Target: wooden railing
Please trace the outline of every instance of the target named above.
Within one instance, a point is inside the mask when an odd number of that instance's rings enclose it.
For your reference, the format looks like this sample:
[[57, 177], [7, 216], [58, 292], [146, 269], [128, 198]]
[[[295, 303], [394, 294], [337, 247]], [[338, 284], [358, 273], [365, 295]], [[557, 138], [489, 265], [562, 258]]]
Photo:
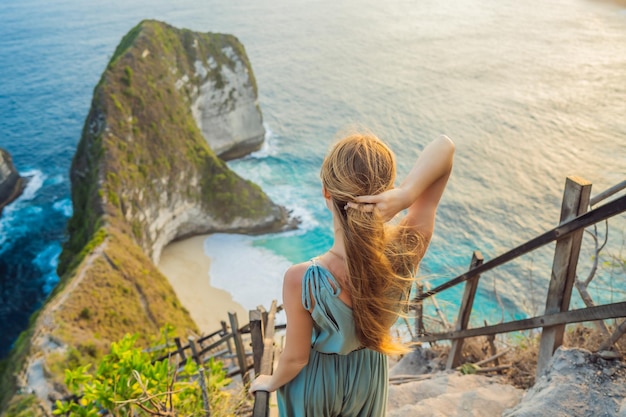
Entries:
[[197, 339], [189, 336], [187, 345], [182, 345], [180, 338], [174, 338], [176, 349], [171, 351], [156, 359], [155, 362], [178, 357], [178, 365], [183, 367], [188, 357], [192, 357], [198, 364], [203, 364], [212, 358], [219, 359], [228, 362], [232, 365], [227, 368], [227, 376], [230, 377], [237, 375], [241, 375], [242, 379], [245, 384], [249, 383], [249, 378], [248, 371], [254, 366], [247, 358], [252, 356], [252, 352], [247, 352], [243, 340], [242, 335], [250, 333], [250, 324], [240, 327], [236, 313], [228, 312], [230, 327], [223, 320], [221, 323], [221, 329], [210, 334]]
[[[271, 304], [270, 312], [266, 312], [262, 307], [250, 311], [250, 324], [254, 364], [254, 370], [256, 375], [271, 375], [273, 367], [274, 355], [275, 316], [278, 310], [276, 299]], [[252, 417], [267, 417], [269, 414], [269, 404], [270, 394], [265, 391], [256, 391]]]
[[[584, 228], [622, 213], [626, 212], [626, 196], [620, 197], [606, 204], [587, 212], [590, 202], [594, 204], [626, 188], [626, 180], [590, 200], [591, 183], [576, 177], [567, 177], [559, 226], [485, 263], [480, 252], [474, 251], [468, 271], [449, 281], [431, 290], [424, 292], [419, 291], [414, 300], [414, 309], [419, 314], [422, 310], [422, 301], [454, 286], [466, 282], [458, 316], [454, 331], [430, 334], [426, 334], [421, 317], [416, 317], [417, 341], [430, 342], [441, 340], [452, 340], [452, 346], [448, 357], [447, 368], [457, 367], [460, 363], [464, 339], [468, 337], [484, 336], [543, 327], [538, 357], [537, 376], [541, 373], [556, 350], [562, 343], [565, 324], [614, 318], [626, 317], [626, 302], [621, 302], [569, 311], [569, 306], [578, 260]], [[468, 329], [469, 319], [480, 275], [553, 241], [556, 241], [555, 253], [544, 315], [490, 326]], [[625, 320], [604, 345], [615, 342], [626, 326]]]
[[[228, 368], [227, 376], [240, 375], [245, 387], [250, 383], [250, 376], [249, 371], [254, 368], [255, 375], [271, 375], [274, 362], [274, 329], [285, 329], [285, 325], [275, 325], [276, 314], [283, 308], [278, 306], [274, 299], [268, 313], [261, 305], [255, 310], [250, 310], [250, 322], [239, 328], [239, 321], [235, 313], [228, 313], [230, 328], [224, 321], [220, 322], [223, 328], [196, 340], [190, 337], [187, 344], [183, 346], [179, 338], [174, 339], [175, 349], [153, 361], [172, 360], [178, 360], [178, 367], [183, 366], [189, 356], [199, 365], [203, 364], [212, 358], [234, 362], [236, 365]], [[269, 393], [264, 391], [257, 391], [254, 396], [253, 417], [267, 417], [269, 413]], [[246, 333], [250, 335], [251, 352], [246, 350], [243, 338]], [[205, 398], [205, 408], [209, 410], [207, 398]], [[208, 393], [203, 388], [203, 396], [207, 397]], [[204, 381], [204, 376], [200, 374], [200, 382]], [[247, 360], [252, 356], [252, 361]]]
[[[256, 375], [265, 374], [269, 376], [272, 372], [274, 357], [274, 330], [286, 327], [282, 325], [275, 326], [275, 314], [283, 308], [277, 307], [277, 303], [274, 299], [268, 312], [261, 306], [249, 312], [249, 323], [239, 328], [238, 315], [229, 312], [230, 327], [222, 320], [221, 329], [198, 339], [188, 338], [188, 344], [183, 346], [179, 338], [174, 339], [175, 349], [153, 361], [172, 360], [177, 360], [179, 367], [184, 365], [190, 356], [197, 364], [201, 365], [213, 358], [218, 359], [225, 363], [229, 361], [236, 364], [228, 368], [227, 376], [241, 375], [245, 387], [251, 380], [249, 370], [253, 369]], [[260, 391], [255, 393], [252, 417], [267, 417], [269, 413], [269, 400], [270, 396], [268, 392]], [[202, 387], [205, 380], [202, 365], [199, 378], [203, 392], [204, 406], [207, 411], [206, 416], [210, 415], [207, 390]], [[245, 348], [242, 335], [250, 334], [251, 352]], [[252, 361], [247, 360], [251, 357]]]

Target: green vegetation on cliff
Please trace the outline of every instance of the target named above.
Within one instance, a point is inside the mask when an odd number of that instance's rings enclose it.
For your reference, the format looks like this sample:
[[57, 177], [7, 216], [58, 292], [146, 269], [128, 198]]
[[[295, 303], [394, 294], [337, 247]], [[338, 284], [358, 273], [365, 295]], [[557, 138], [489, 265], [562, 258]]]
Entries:
[[[127, 335], [121, 341], [112, 343], [110, 353], [104, 356], [97, 366], [78, 366], [65, 372], [65, 383], [77, 399], [66, 401], [57, 401], [54, 414], [72, 417], [91, 415], [98, 416], [103, 408], [114, 416], [195, 415], [205, 415], [209, 410], [211, 415], [216, 417], [234, 416], [238, 406], [242, 401], [243, 390], [239, 395], [221, 390], [232, 382], [228, 378], [221, 362], [211, 360], [203, 366], [202, 373], [198, 365], [189, 357], [181, 370], [177, 358], [156, 361], [167, 353], [167, 342], [172, 342], [167, 327], [161, 338], [150, 345], [150, 353], [135, 346], [136, 336]], [[200, 374], [204, 381], [210, 409], [205, 411], [201, 384], [199, 379]]]
[[[169, 283], [152, 262], [154, 246], [194, 232], [223, 231], [256, 232], [282, 229], [288, 220], [285, 210], [273, 204], [258, 186], [237, 176], [210, 149], [193, 119], [191, 105], [200, 86], [210, 78], [214, 88], [222, 88], [219, 67], [236, 65], [232, 61], [233, 52], [246, 64], [250, 81], [256, 90], [251, 68], [242, 46], [234, 36], [180, 30], [157, 21], [142, 21], [122, 39], [94, 91], [92, 103], [71, 168], [73, 216], [68, 223], [68, 239], [60, 256], [58, 270], [60, 282], [40, 311], [33, 316], [31, 326], [21, 335], [0, 376], [0, 411], [10, 402], [13, 415], [49, 406], [48, 399], [38, 399], [28, 392], [28, 370], [34, 361], [42, 365], [49, 390], [59, 395], [67, 394], [64, 381], [64, 370], [96, 362], [109, 350], [112, 341], [119, 340], [126, 334], [137, 334], [137, 343], [142, 347], [166, 324], [172, 325], [182, 337], [198, 330], [186, 310], [182, 307]], [[198, 231], [197, 216], [212, 224]], [[18, 394], [20, 387], [26, 387], [24, 394]]]
[[[193, 118], [189, 107], [195, 90], [211, 76], [219, 89], [220, 66], [235, 66], [226, 49], [234, 50], [248, 67], [248, 74], [254, 83], [253, 73], [242, 45], [231, 35], [200, 33], [177, 29], [161, 22], [143, 21], [123, 38], [94, 92], [93, 102], [73, 164], [72, 173], [74, 209], [79, 212], [70, 221], [68, 228], [70, 238], [60, 259], [59, 275], [63, 275], [82, 259], [81, 253], [99, 228], [104, 213], [123, 221], [119, 226], [132, 236], [145, 248], [150, 247], [150, 238], [146, 234], [151, 225], [141, 220], [141, 211], [158, 205], [162, 197], [183, 194], [191, 200], [195, 200], [219, 220], [228, 223], [237, 218], [264, 219], [276, 208], [257, 186], [236, 176], [209, 148]], [[199, 62], [208, 72], [203, 76], [195, 70]]]

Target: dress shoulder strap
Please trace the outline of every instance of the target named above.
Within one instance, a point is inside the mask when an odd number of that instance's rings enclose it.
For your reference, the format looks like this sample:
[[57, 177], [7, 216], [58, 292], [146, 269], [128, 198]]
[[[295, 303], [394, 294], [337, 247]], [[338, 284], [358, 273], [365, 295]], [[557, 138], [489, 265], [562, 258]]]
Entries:
[[334, 297], [336, 297], [340, 294], [341, 290], [332, 274], [327, 269], [320, 265], [318, 263], [316, 258], [314, 258], [311, 265], [307, 269], [303, 277], [302, 288], [302, 303], [305, 309], [309, 310], [319, 303], [322, 290], [325, 289]]

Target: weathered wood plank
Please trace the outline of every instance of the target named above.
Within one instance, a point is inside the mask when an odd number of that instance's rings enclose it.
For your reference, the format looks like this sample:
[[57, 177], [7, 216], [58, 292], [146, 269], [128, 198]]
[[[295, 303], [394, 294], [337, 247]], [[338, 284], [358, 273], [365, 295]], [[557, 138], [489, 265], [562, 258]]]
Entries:
[[274, 326], [276, 313], [276, 305], [277, 303], [275, 299], [272, 303], [270, 310], [267, 316], [266, 328], [264, 334], [264, 348], [261, 369], [261, 374], [271, 374], [273, 369], [274, 340], [275, 330]]
[[[264, 334], [264, 340], [263, 355], [260, 368], [260, 374], [265, 375], [271, 375], [273, 368], [274, 342], [274, 325], [277, 306], [276, 300], [273, 300], [269, 313], [264, 312], [260, 312], [261, 318], [263, 317], [264, 313], [267, 318]], [[252, 417], [267, 417], [269, 414], [269, 400], [270, 394], [265, 391], [256, 391]]]
[[[583, 233], [584, 229], [580, 229], [569, 235], [558, 239], [556, 244], [550, 283], [546, 300], [545, 314], [550, 314], [558, 312], [563, 312], [568, 310], [576, 274], [576, 269], [579, 256]], [[585, 213], [589, 205], [592, 183], [577, 177], [567, 177], [565, 186], [559, 223], [562, 224], [575, 218]], [[544, 327], [542, 332], [537, 361], [536, 375], [540, 375], [546, 367], [556, 349], [563, 343], [564, 324], [551, 327]]]
[[237, 357], [238, 366], [241, 374], [244, 385], [248, 385], [250, 381], [249, 378], [247, 366], [247, 362], [245, 354], [245, 350], [239, 328], [238, 319], [236, 313], [229, 312], [228, 314]]
[[166, 354], [153, 360], [152, 363], [159, 362], [167, 359], [172, 358], [178, 355], [181, 357], [180, 362], [180, 363], [184, 363], [186, 360], [186, 356], [184, 352], [186, 350], [190, 348], [189, 345], [182, 347], [181, 343], [179, 338], [175, 338], [174, 340], [178, 350], [169, 352]]
[[[464, 292], [456, 324], [455, 331], [467, 329], [472, 309], [476, 291], [478, 286], [480, 275], [475, 275], [466, 281]], [[447, 360], [446, 369], [451, 369], [455, 368], [460, 364], [462, 357], [463, 339], [455, 339], [452, 343]], [[479, 251], [474, 251], [471, 260], [469, 270], [470, 272], [483, 263], [484, 259], [482, 255]]]
[[[226, 322], [224, 321], [220, 321], [221, 327], [221, 335], [224, 336], [229, 334], [228, 328]], [[232, 342], [230, 338], [227, 341], [227, 347], [230, 353], [232, 354], [233, 350]]]
[[263, 357], [264, 342], [262, 320], [262, 313], [258, 310], [249, 310], [249, 318], [251, 333], [251, 337], [253, 356], [254, 371], [256, 376], [260, 375], [261, 361]]
[[186, 360], [186, 356], [184, 350], [186, 350], [182, 347], [181, 343], [180, 338], [176, 337], [174, 340], [177, 347], [177, 352], [180, 357], [180, 361], [184, 363]]
[[[205, 342], [209, 340], [209, 339], [222, 333], [224, 331], [221, 329], [216, 331], [215, 331], [198, 339], [197, 342], [200, 345]], [[223, 322], [222, 322], [222, 323], [226, 324]]]
[[207, 353], [221, 345], [227, 343], [233, 338], [233, 334], [227, 334], [225, 336], [209, 345], [201, 350], [199, 354], [201, 357], [205, 355]]
[[[415, 303], [415, 325], [416, 335], [419, 337], [425, 334], [424, 328], [423, 307], [423, 301], [419, 301]], [[424, 285], [419, 279], [416, 284], [416, 293], [418, 296], [422, 294]]]
[[205, 372], [203, 364], [201, 358], [198, 353], [196, 343], [193, 337], [189, 337], [188, 339], [192, 354], [193, 359], [198, 365], [198, 379], [201, 389], [202, 393], [203, 405], [205, 413], [203, 417], [210, 417], [211, 414], [209, 401], [208, 390], [206, 384]]
[[621, 182], [598, 194], [590, 199], [590, 206], [595, 206], [599, 202], [605, 199], [626, 188], [626, 180]]
[[532, 318], [519, 320], [500, 324], [458, 331], [438, 333], [434, 334], [426, 335], [418, 339], [419, 342], [430, 342], [442, 340], [450, 340], [462, 338], [481, 336], [519, 331], [560, 324], [564, 324], [577, 323], [581, 322], [626, 317], [626, 302], [616, 303], [552, 314], [544, 315]]

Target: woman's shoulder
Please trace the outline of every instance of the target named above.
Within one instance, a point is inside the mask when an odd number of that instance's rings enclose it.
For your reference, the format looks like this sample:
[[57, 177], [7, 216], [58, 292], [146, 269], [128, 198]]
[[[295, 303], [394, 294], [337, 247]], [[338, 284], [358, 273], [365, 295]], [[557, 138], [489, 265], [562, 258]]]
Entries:
[[307, 270], [307, 269], [313, 264], [309, 261], [291, 265], [285, 273], [284, 278], [284, 282], [286, 287], [296, 288], [301, 288], [302, 281], [303, 277]]

